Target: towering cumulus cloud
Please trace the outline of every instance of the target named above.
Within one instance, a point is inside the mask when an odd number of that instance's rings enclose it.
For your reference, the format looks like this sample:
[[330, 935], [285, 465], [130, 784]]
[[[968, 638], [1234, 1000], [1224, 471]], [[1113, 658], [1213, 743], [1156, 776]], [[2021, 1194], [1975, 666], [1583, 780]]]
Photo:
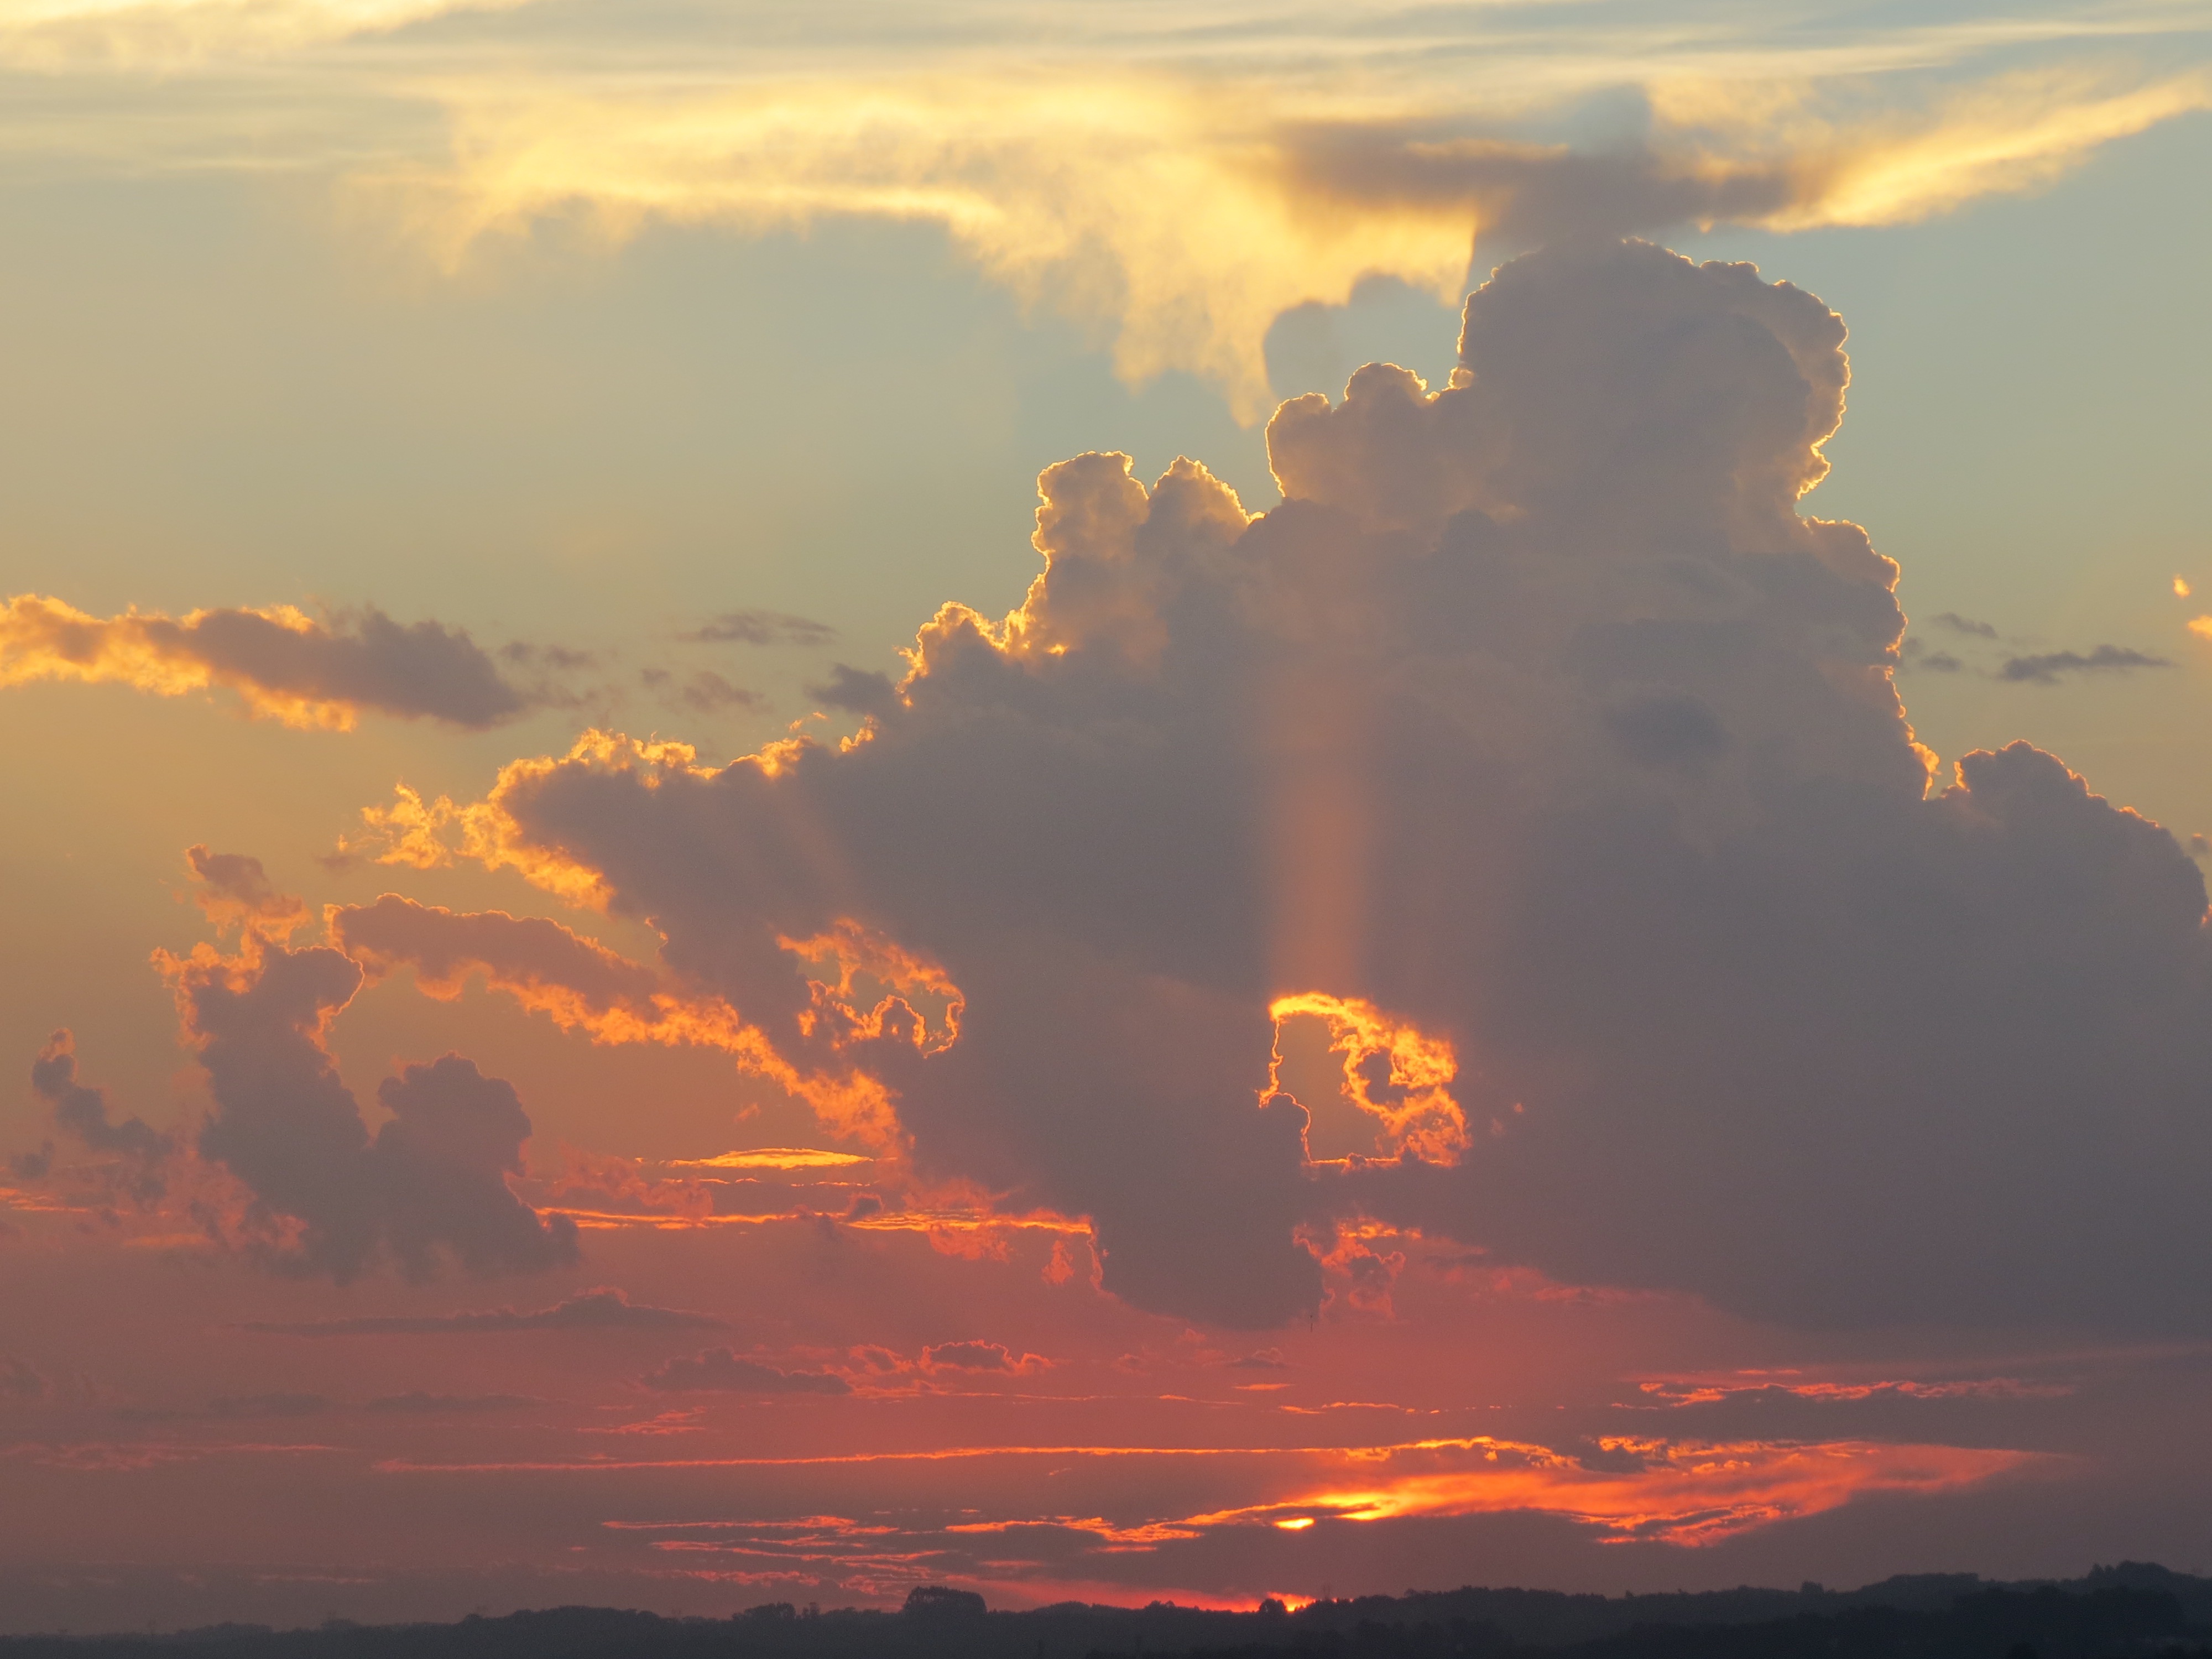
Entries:
[[[517, 762], [470, 820], [476, 850], [659, 927], [672, 973], [724, 999], [799, 1065], [848, 1064], [881, 1080], [921, 1171], [1095, 1219], [1107, 1287], [1150, 1308], [1256, 1326], [1300, 1314], [1356, 1249], [1341, 1224], [1363, 1215], [1461, 1240], [1573, 1282], [1681, 1287], [1754, 1315], [1809, 1322], [2028, 1319], [2203, 1329], [2212, 1319], [2212, 1267], [2191, 1240], [2209, 1146], [2205, 890], [2174, 841], [2026, 744], [1972, 756], [1934, 781], [1889, 678], [1903, 625], [1892, 565], [1856, 526], [1800, 516], [1847, 383], [1842, 323], [1812, 296], [1741, 265], [1697, 265], [1646, 244], [1563, 246], [1508, 265], [1468, 301], [1459, 368], [1441, 392], [1382, 364], [1278, 411], [1267, 435], [1285, 504], [1255, 519], [1202, 467], [1181, 460], [1148, 492], [1117, 456], [1084, 455], [1044, 474], [1036, 541], [1047, 568], [1003, 623], [948, 605], [921, 631], [911, 672], [850, 745], [790, 743], [713, 771], [678, 749], [595, 737], [567, 759]], [[1318, 1162], [1275, 1054], [1279, 1022], [1316, 1017], [1346, 1061], [1342, 1103], [1374, 1126], [1374, 1157]], [[921, 1041], [912, 1006], [887, 997], [872, 1021], [825, 1016], [825, 957], [858, 939], [964, 999], [952, 1041]], [[302, 992], [295, 1030], [352, 985]]]

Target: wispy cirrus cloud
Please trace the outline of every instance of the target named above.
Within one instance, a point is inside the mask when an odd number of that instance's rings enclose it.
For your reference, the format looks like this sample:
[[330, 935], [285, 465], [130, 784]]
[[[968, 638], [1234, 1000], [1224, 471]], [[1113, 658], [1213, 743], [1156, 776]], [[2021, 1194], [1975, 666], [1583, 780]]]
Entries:
[[[1667, 16], [1573, 9], [1339, 7], [1325, 20], [1286, 4], [1113, 8], [1114, 17], [1018, 5], [863, 6], [834, 25], [781, 3], [743, 5], [736, 30], [686, 11], [515, 6], [443, 33], [404, 27], [447, 9], [436, 0], [295, 0], [253, 8], [47, 0], [0, 30], [0, 63], [32, 54], [64, 78], [0, 134], [26, 153], [94, 155], [111, 166], [268, 168], [270, 120], [295, 128], [283, 149], [335, 181], [359, 221], [455, 270], [507, 237], [580, 216], [611, 245], [655, 224], [708, 225], [755, 237], [846, 219], [933, 224], [988, 278], [1093, 331], [1131, 382], [1178, 370], [1211, 380], [1246, 420], [1267, 412], [1266, 331], [1285, 310], [1343, 301], [1365, 276], [1389, 274], [1448, 301], [1457, 297], [1474, 246], [1504, 252], [1561, 239], [1731, 223], [1785, 230], [1910, 222], [1987, 196], [2041, 188], [2107, 143], [2212, 103], [2199, 15], [2193, 8], [2041, 3], [2002, 18], [1941, 9], [1905, 21], [1826, 4], [1790, 15], [1721, 5]], [[114, 66], [134, 64], [220, 86], [251, 59], [257, 123], [166, 90], [125, 132], [111, 118]], [[742, 611], [707, 624], [703, 638], [818, 644], [820, 625], [768, 611]]]

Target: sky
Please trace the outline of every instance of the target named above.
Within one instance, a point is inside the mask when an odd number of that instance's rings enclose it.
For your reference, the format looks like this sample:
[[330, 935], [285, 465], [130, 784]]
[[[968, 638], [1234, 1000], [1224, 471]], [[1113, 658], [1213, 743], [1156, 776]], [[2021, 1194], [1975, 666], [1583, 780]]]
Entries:
[[1067, 1600], [1218, 1606], [1473, 1583], [1636, 1592], [1954, 1571], [2033, 1577], [2130, 1558], [2212, 1571], [2212, 1274], [2200, 1199], [2211, 1153], [2211, 501], [2202, 387], [2212, 375], [2212, 5], [2134, 4], [953, 3], [0, 0], [0, 1629], [437, 1618], [584, 1601], [716, 1615], [764, 1601], [890, 1607], [930, 1582], [1018, 1607]]

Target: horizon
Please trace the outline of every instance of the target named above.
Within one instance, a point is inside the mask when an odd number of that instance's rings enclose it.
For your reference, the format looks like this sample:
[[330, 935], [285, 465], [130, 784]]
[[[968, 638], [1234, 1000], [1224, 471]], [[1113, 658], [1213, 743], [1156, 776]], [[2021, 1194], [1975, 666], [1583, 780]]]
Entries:
[[2212, 341], [2189, 279], [2211, 256], [2212, 5], [1951, 4], [1906, 19], [1815, 0], [1786, 17], [1729, 0], [1287, 6], [689, 0], [645, 13], [596, 0], [0, 0], [3, 410], [0, 414], [0, 1628], [258, 1623], [256, 1608], [445, 1620], [562, 1587], [671, 1615], [775, 1602], [895, 1608], [921, 1583], [1016, 1605], [1287, 1605], [1449, 1582], [1629, 1595], [1966, 1572], [1999, 1584], [2074, 1580], [2101, 1560], [2211, 1570], [2212, 1268], [2198, 1218], [2212, 1148], [2212, 495], [2202, 460]]

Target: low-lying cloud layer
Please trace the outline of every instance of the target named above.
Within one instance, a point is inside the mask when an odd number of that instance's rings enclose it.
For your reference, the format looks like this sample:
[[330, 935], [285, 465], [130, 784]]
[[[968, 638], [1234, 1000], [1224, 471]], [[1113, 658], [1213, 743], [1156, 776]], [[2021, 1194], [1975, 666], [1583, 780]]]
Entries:
[[[678, 748], [594, 737], [568, 758], [517, 762], [467, 820], [477, 854], [659, 927], [672, 983], [727, 1004], [795, 1073], [872, 1079], [922, 1177], [973, 1182], [1005, 1207], [1091, 1218], [1108, 1288], [1143, 1306], [1230, 1324], [1266, 1326], [1312, 1309], [1327, 1283], [1386, 1307], [1393, 1259], [1360, 1243], [1361, 1218], [1464, 1243], [1570, 1283], [1686, 1289], [1738, 1311], [1796, 1323], [2060, 1322], [2201, 1332], [2212, 1323], [2212, 1280], [2190, 1245], [2207, 1144], [2208, 1003], [2202, 878], [2175, 842], [2027, 744], [1970, 756], [1934, 781], [1889, 679], [1904, 628], [1892, 564], [1856, 526], [1799, 516], [1843, 406], [1843, 324], [1812, 297], [1741, 266], [1696, 265], [1648, 245], [1583, 243], [1510, 264], [1468, 302], [1460, 370], [1439, 392], [1388, 365], [1356, 374], [1342, 403], [1294, 399], [1268, 428], [1285, 504], [1255, 519], [1199, 465], [1180, 461], [1148, 491], [1116, 456], [1085, 455], [1047, 471], [1036, 538], [1047, 569], [1003, 622], [949, 605], [920, 632], [911, 672], [852, 746], [790, 743], [713, 771]], [[1322, 1016], [1348, 1066], [1335, 1101], [1279, 1077], [1278, 1021]], [[1308, 1118], [1321, 1106], [1370, 1125], [1375, 1157], [1311, 1162]], [[824, 940], [872, 951], [825, 1003]], [[957, 994], [957, 1020], [934, 1038], [921, 1007]], [[865, 1013], [866, 973], [907, 986]]]

